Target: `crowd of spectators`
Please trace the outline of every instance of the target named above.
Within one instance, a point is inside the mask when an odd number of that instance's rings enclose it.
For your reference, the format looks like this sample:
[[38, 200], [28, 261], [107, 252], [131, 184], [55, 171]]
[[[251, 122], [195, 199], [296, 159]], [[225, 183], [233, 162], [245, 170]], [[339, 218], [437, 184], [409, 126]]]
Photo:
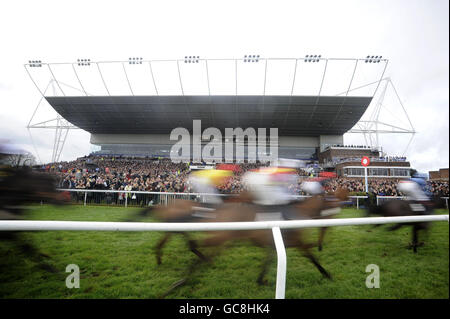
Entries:
[[449, 183], [444, 181], [431, 181], [428, 183], [430, 192], [437, 197], [449, 197]]
[[[368, 188], [369, 192], [377, 195], [384, 196], [402, 196], [401, 192], [397, 190], [397, 185], [400, 180], [394, 179], [377, 179], [375, 180], [369, 180], [369, 184]], [[338, 187], [345, 188], [354, 193], [361, 192], [365, 192], [365, 185], [363, 179], [352, 179], [339, 178], [328, 181], [326, 187], [327, 191], [334, 192]]]
[[[85, 156], [74, 161], [54, 163], [42, 166], [43, 170], [56, 174], [59, 179], [59, 187], [66, 189], [87, 189], [112, 190], [167, 192], [192, 192], [187, 180], [190, 172], [190, 164], [184, 163], [174, 163], [167, 159], [162, 159], [119, 157]], [[399, 196], [403, 195], [397, 190], [398, 179], [380, 179], [369, 180], [369, 192], [379, 195], [392, 196]], [[245, 172], [263, 165], [258, 163], [250, 164], [240, 164], [241, 170], [218, 188], [223, 193], [238, 193], [242, 191], [241, 176]], [[332, 192], [339, 187], [343, 187], [354, 193], [364, 192], [365, 188], [363, 179], [331, 178], [326, 184], [326, 190]], [[448, 182], [433, 181], [428, 183], [430, 192], [439, 196], [449, 196]], [[301, 190], [300, 186], [303, 180], [309, 177], [309, 173], [302, 169], [297, 169], [298, 183], [290, 187], [292, 192], [296, 194], [304, 194]]]
[[59, 178], [61, 187], [67, 189], [73, 188], [82, 189], [125, 190], [165, 192], [185, 192], [185, 181], [189, 171], [188, 166], [184, 163], [173, 163], [167, 160], [157, 160], [146, 158], [135, 159], [135, 158], [82, 157], [74, 161], [56, 163], [46, 166], [45, 169], [56, 174]]

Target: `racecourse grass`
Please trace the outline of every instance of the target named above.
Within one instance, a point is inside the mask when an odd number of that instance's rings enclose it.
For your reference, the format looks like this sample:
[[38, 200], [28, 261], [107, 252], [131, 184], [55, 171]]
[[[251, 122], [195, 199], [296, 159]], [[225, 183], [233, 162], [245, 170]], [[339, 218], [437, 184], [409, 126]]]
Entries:
[[[183, 278], [187, 267], [198, 259], [187, 248], [181, 235], [174, 235], [165, 248], [162, 265], [156, 264], [153, 246], [164, 233], [158, 232], [104, 232], [52, 231], [48, 232], [24, 232], [23, 236], [52, 258], [45, 261], [58, 269], [58, 273], [50, 273], [39, 268], [36, 262], [29, 260], [9, 242], [0, 242], [0, 298], [157, 298], [174, 282]], [[332, 281], [326, 280], [296, 248], [287, 248], [287, 265], [286, 298], [449, 298], [449, 227], [447, 222], [435, 222], [428, 233], [422, 235], [420, 239], [426, 242], [415, 255], [407, 246], [411, 239], [410, 228], [405, 227], [393, 232], [386, 231], [387, 225], [375, 228], [371, 226], [349, 226], [329, 228], [322, 253], [313, 249], [320, 262], [334, 276]], [[265, 255], [265, 250], [243, 242], [230, 242], [225, 250], [217, 257], [212, 265], [204, 264], [196, 268], [196, 273], [187, 284], [170, 294], [167, 298], [273, 298], [275, 293], [276, 259], [272, 263], [267, 276], [268, 284], [260, 286], [255, 282]], [[47, 220], [102, 221], [123, 221], [135, 208], [69, 206], [65, 207], [42, 206], [32, 207], [26, 219]], [[80, 288], [66, 289], [66, 267], [71, 263], [80, 267]], [[365, 284], [368, 274], [365, 270], [368, 264], [377, 264], [380, 269], [380, 288], [368, 289]], [[362, 217], [363, 210], [345, 209], [339, 218]], [[317, 229], [309, 229], [307, 233], [311, 242], [317, 238]], [[200, 238], [205, 234], [195, 233], [194, 237]], [[438, 212], [447, 214], [446, 209]]]

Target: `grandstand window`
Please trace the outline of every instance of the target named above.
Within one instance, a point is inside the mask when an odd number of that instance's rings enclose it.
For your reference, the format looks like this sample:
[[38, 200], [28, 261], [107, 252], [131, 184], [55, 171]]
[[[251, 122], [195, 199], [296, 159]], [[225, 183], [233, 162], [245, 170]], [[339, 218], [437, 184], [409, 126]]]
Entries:
[[393, 176], [410, 176], [409, 172], [410, 174], [409, 168], [391, 168], [390, 171], [390, 175]]
[[362, 168], [344, 168], [344, 175], [347, 176], [363, 176], [364, 174], [364, 169]]
[[368, 175], [373, 176], [389, 176], [389, 169], [387, 168], [369, 168], [368, 173]]

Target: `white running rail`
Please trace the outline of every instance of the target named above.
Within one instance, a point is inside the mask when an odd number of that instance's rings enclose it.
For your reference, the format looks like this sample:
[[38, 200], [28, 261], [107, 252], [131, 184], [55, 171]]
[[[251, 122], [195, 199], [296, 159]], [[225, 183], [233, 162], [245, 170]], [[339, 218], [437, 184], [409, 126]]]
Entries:
[[[192, 196], [198, 197], [203, 196], [235, 196], [239, 194], [222, 194], [200, 193], [194, 193], [172, 192], [163, 192], [141, 191], [136, 191], [114, 190], [106, 190], [84, 189], [57, 189], [58, 191], [80, 193], [84, 193], [84, 206], [88, 205], [87, 204], [87, 193], [103, 193], [107, 194], [110, 193], [127, 194], [158, 195], [162, 197], [161, 202], [162, 204], [167, 205], [170, 199], [181, 198], [186, 198]], [[359, 200], [368, 198], [368, 196], [349, 196], [350, 199], [356, 199], [356, 206], [358, 210], [360, 205]], [[124, 196], [123, 200], [125, 208], [128, 206], [129, 196]], [[311, 197], [310, 195], [292, 195], [293, 198], [304, 198]]]
[[263, 229], [272, 230], [278, 257], [276, 290], [275, 299], [283, 299], [285, 295], [286, 265], [286, 253], [280, 229], [310, 228], [315, 227], [346, 226], [412, 222], [439, 221], [449, 221], [449, 215], [422, 215], [420, 216], [384, 217], [350, 218], [340, 219], [318, 220], [274, 221], [242, 222], [218, 222], [196, 223], [153, 223], [107, 222], [65, 221], [30, 221], [4, 220], [0, 221], [0, 231], [179, 231], [206, 231], [229, 230], [248, 230]]

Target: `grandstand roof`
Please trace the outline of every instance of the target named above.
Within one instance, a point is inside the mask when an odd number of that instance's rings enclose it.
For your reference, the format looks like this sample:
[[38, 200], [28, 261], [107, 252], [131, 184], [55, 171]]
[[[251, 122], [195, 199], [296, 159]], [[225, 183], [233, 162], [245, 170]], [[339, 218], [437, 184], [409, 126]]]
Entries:
[[365, 112], [373, 97], [359, 96], [252, 96], [234, 95], [220, 96], [83, 96], [45, 97], [51, 106], [62, 116], [74, 125], [91, 133], [106, 134], [132, 134], [169, 134], [174, 127], [182, 127], [192, 130], [192, 120], [197, 119], [202, 120], [202, 128], [215, 127], [223, 131], [226, 128], [246, 127], [261, 128], [278, 127], [280, 136], [299, 136], [342, 135], [353, 127]]

